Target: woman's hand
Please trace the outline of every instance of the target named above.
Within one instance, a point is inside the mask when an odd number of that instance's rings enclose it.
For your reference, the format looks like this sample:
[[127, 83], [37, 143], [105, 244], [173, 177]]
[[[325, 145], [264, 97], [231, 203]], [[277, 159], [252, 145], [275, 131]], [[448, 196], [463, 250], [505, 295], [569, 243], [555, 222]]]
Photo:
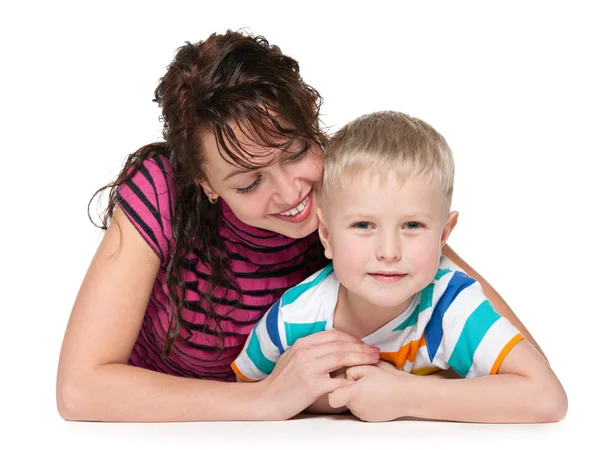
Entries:
[[296, 341], [292, 347], [284, 353], [277, 363], [272, 373], [264, 380], [259, 382], [268, 408], [273, 413], [266, 415], [272, 420], [284, 420], [290, 418], [304, 410], [321, 396], [354, 383], [350, 380], [342, 378], [331, 378], [330, 373], [343, 367], [366, 366], [376, 364], [379, 360], [379, 349], [365, 344], [358, 339], [344, 332], [332, 330], [318, 333]]
[[335, 408], [346, 407], [357, 417], [364, 421], [373, 422], [389, 421], [405, 415], [402, 408], [402, 395], [407, 392], [409, 383], [414, 375], [409, 374], [384, 361], [380, 361], [376, 366], [361, 366], [349, 368], [346, 372], [347, 385], [341, 387], [329, 394], [329, 402], [331, 407]]

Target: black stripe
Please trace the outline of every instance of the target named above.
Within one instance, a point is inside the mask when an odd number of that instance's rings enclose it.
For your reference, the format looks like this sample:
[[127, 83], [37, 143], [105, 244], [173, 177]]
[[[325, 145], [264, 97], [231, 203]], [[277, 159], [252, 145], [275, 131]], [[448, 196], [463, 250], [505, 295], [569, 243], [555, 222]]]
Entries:
[[241, 239], [246, 241], [247, 239], [242, 236], [238, 235], [237, 232], [243, 233], [255, 239], [261, 239], [268, 240], [273, 239], [279, 236], [276, 232], [268, 236], [257, 236], [247, 232], [238, 228], [230, 221], [224, 217], [223, 220], [223, 225], [233, 234]]
[[154, 180], [145, 166], [142, 166], [139, 171], [147, 180], [152, 186], [155, 197], [157, 211], [157, 215], [155, 216], [164, 236], [165, 232], [163, 224], [162, 215], [158, 193]]
[[[159, 213], [146, 196], [141, 190], [138, 185], [134, 183], [132, 179], [130, 179], [124, 184], [127, 186], [135, 193], [137, 198], [142, 201], [142, 202], [147, 209], [154, 217], [159, 224], [162, 224], [162, 219]], [[156, 193], [156, 189], [154, 189], [155, 195]]]
[[117, 192], [117, 200], [124, 211], [126, 211], [139, 227], [143, 229], [152, 241], [156, 246], [156, 251], [160, 253], [161, 260], [164, 262], [165, 258], [162, 252], [162, 250], [155, 235], [153, 231], [141, 218], [128, 202], [123, 198], [121, 194]]
[[[207, 324], [201, 324], [189, 322], [183, 319], [180, 319], [182, 325], [187, 329], [199, 332], [213, 336], [217, 336], [219, 334], [215, 330], [211, 329]], [[222, 336], [239, 337], [247, 337], [247, 334], [231, 332], [224, 331], [220, 333]]]
[[[223, 316], [213, 313], [212, 315], [220, 321], [228, 321], [242, 326], [253, 325], [259, 321], [261, 316], [256, 319], [252, 320], [244, 321], [236, 319], [230, 316]], [[200, 304], [200, 302], [194, 301], [186, 301], [183, 303], [183, 307], [192, 312], [201, 313], [207, 316], [207, 312]], [[267, 305], [268, 308], [272, 305]]]
[[174, 208], [171, 201], [171, 194], [168, 189], [169, 184], [169, 180], [174, 184], [176, 180], [170, 177], [163, 163], [161, 156], [157, 155], [154, 159], [158, 166], [159, 166], [164, 177], [165, 186], [167, 186], [167, 194], [168, 208], [170, 212], [170, 218], [174, 217], [175, 213]]
[[254, 251], [258, 253], [274, 253], [291, 248], [296, 245], [304, 244], [303, 243], [302, 239], [298, 239], [293, 241], [288, 244], [283, 245], [278, 247], [254, 247], [247, 245], [244, 241], [240, 242], [234, 241], [226, 237], [221, 235], [222, 240], [229, 242], [235, 245], [240, 245], [245, 248], [249, 250]]

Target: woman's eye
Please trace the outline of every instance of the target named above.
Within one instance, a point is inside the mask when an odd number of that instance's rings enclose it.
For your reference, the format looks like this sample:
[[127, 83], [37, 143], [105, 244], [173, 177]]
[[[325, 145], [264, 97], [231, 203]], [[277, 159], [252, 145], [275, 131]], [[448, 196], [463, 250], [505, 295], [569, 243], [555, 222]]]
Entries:
[[262, 179], [263, 178], [259, 175], [255, 181], [250, 185], [246, 187], [242, 188], [238, 188], [236, 189], [236, 193], [242, 194], [247, 193], [255, 189], [260, 185]]
[[423, 227], [423, 225], [417, 222], [409, 222], [406, 224], [406, 228], [410, 230], [415, 230]]
[[311, 145], [307, 143], [303, 148], [303, 149], [289, 157], [287, 160], [288, 161], [292, 162], [297, 161], [301, 159], [307, 154], [311, 147]]
[[353, 229], [354, 228], [365, 230], [369, 229], [371, 226], [371, 224], [367, 222], [358, 222], [352, 225]]

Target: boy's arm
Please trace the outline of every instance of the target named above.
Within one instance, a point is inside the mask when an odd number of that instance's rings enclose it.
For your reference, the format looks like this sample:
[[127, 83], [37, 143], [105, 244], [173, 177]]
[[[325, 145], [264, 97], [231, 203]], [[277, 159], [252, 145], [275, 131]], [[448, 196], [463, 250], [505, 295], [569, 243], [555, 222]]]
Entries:
[[521, 340], [504, 359], [497, 374], [478, 378], [452, 379], [413, 375], [397, 369], [390, 364], [383, 362], [376, 367], [366, 366], [351, 367], [347, 371], [347, 377], [353, 384], [338, 389], [329, 395], [330, 404], [335, 407], [345, 406], [356, 416], [365, 421], [387, 421], [402, 417], [414, 417], [436, 420], [487, 423], [515, 423], [554, 422], [563, 418], [567, 409], [567, 397], [559, 381], [547, 363], [526, 340]]
[[498, 374], [477, 378], [455, 380], [413, 376], [404, 380], [411, 384], [400, 389], [398, 385], [393, 391], [396, 395], [398, 404], [403, 404], [401, 415], [440, 420], [489, 423], [512, 423], [553, 422], [561, 420], [566, 414], [568, 404], [566, 394], [559, 380], [542, 356], [526, 340], [521, 340], [506, 356], [499, 369]]

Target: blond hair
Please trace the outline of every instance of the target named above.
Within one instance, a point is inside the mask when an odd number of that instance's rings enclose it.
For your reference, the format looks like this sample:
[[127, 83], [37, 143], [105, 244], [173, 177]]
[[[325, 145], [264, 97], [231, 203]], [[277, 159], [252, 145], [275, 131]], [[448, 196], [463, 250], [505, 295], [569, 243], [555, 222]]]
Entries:
[[323, 183], [321, 195], [324, 205], [335, 191], [343, 187], [343, 182], [367, 171], [374, 175], [384, 176], [390, 173], [395, 173], [402, 177], [421, 175], [429, 176], [432, 183], [436, 185], [446, 206], [450, 207], [453, 192], [454, 170], [454, 163], [451, 150], [443, 136], [428, 124], [423, 121], [399, 112], [383, 111], [361, 116], [343, 127], [333, 135], [326, 148], [325, 155]]

